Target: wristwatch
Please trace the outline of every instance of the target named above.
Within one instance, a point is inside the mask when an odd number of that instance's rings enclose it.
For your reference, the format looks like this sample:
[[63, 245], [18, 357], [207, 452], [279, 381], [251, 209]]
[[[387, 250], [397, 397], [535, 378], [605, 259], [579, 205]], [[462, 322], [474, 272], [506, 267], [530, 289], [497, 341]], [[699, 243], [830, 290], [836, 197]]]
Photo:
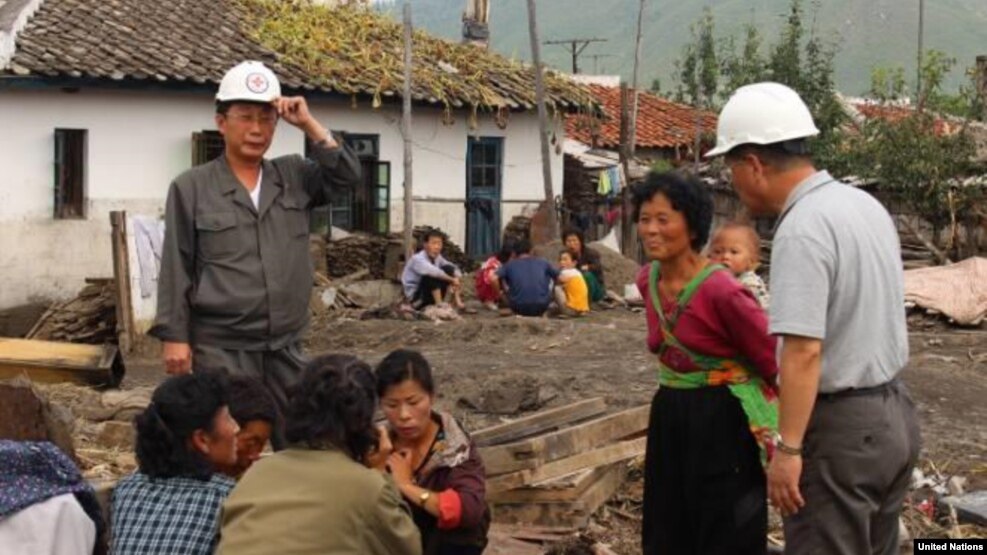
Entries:
[[792, 456], [801, 456], [803, 450], [801, 446], [795, 447], [787, 444], [783, 442], [782, 437], [780, 433], [775, 433], [774, 438], [777, 450], [784, 454]]
[[425, 491], [419, 495], [419, 500], [420, 506], [424, 506], [425, 504], [431, 496], [431, 492], [429, 491]]

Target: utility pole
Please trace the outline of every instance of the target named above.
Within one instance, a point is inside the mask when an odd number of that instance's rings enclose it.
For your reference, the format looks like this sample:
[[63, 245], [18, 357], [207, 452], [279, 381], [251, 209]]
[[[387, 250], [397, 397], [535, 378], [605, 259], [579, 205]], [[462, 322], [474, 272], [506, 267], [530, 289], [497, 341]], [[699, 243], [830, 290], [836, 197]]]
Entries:
[[[623, 191], [622, 226], [622, 245], [623, 254], [637, 260], [637, 249], [633, 248], [638, 243], [634, 240], [633, 225], [631, 218], [631, 199], [629, 183], [630, 179], [630, 162], [635, 154], [636, 140], [636, 123], [638, 111], [639, 92], [638, 87], [638, 78], [640, 62], [643, 15], [645, 7], [645, 0], [640, 0], [635, 41], [634, 63], [632, 72], [631, 97], [631, 104], [627, 127], [627, 137], [624, 152], [623, 161], [624, 173], [628, 181]], [[626, 104], [626, 99], [621, 101]], [[622, 99], [627, 98], [623, 94]]]
[[402, 95], [403, 96], [402, 133], [404, 141], [404, 185], [403, 189], [404, 201], [404, 230], [403, 237], [406, 263], [410, 261], [415, 249], [413, 234], [413, 191], [412, 158], [413, 154], [412, 143], [412, 116], [411, 112], [412, 102], [412, 31], [411, 5], [410, 1], [406, 0], [403, 7], [404, 43], [404, 79]]
[[548, 213], [548, 240], [555, 240], [559, 235], [557, 216], [554, 204], [554, 194], [551, 171], [551, 164], [548, 131], [548, 120], [545, 102], [545, 93], [543, 68], [541, 63], [536, 14], [535, 0], [527, 0], [529, 24], [529, 30], [535, 76], [536, 98], [541, 144], [542, 169], [545, 195], [545, 209]]
[[924, 10], [925, 0], [919, 0], [919, 15], [918, 38], [917, 69], [916, 67], [916, 102], [920, 111], [923, 105], [922, 96], [922, 68], [924, 56], [923, 46], [924, 38]]
[[571, 39], [564, 39], [547, 41], [543, 44], [550, 45], [560, 45], [566, 48], [570, 52], [572, 59], [572, 74], [579, 74], [578, 58], [582, 53], [591, 43], [600, 42], [607, 42], [607, 39], [593, 38], [573, 38]]
[[599, 67], [598, 63], [600, 59], [605, 58], [611, 58], [616, 56], [610, 54], [593, 54], [586, 56], [593, 60], [593, 71], [595, 75], [600, 75]]

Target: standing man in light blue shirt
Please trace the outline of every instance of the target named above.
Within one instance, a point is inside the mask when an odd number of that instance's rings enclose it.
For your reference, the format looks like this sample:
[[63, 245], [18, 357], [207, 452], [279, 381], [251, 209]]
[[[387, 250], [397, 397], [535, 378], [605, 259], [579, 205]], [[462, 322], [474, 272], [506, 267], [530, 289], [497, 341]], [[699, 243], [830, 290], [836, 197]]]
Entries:
[[776, 83], [760, 83], [739, 88], [719, 114], [717, 146], [707, 156], [724, 155], [738, 196], [754, 214], [778, 215], [771, 258], [770, 332], [782, 338], [780, 354], [780, 418], [776, 452], [768, 470], [768, 496], [784, 517], [786, 554], [897, 555], [900, 513], [920, 447], [916, 409], [898, 375], [909, 359], [900, 246], [894, 222], [884, 207], [870, 195], [839, 182], [824, 171], [816, 171], [807, 149], [806, 139], [819, 133], [805, 104], [795, 91]]

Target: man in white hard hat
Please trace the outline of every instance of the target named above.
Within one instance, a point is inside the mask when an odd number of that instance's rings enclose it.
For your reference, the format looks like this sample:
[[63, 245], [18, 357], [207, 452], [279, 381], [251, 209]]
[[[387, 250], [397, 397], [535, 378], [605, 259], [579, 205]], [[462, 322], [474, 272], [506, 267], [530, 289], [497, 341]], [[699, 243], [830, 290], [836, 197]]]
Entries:
[[717, 145], [706, 157], [723, 155], [739, 197], [755, 215], [777, 215], [770, 270], [770, 331], [782, 338], [780, 353], [780, 412], [778, 446], [768, 471], [768, 496], [784, 517], [786, 554], [897, 554], [900, 513], [920, 446], [916, 409], [897, 376], [907, 363], [908, 348], [899, 239], [893, 221], [884, 207], [870, 195], [841, 183], [824, 171], [817, 171], [808, 153], [807, 139], [819, 133], [808, 108], [794, 90], [776, 83], [760, 83], [738, 88], [719, 115]]
[[[216, 95], [216, 124], [226, 143], [223, 156], [184, 172], [171, 184], [166, 205], [166, 230], [159, 282], [157, 317], [149, 333], [163, 341], [163, 358], [168, 374], [207, 371], [245, 375], [261, 380], [284, 411], [287, 388], [293, 385], [305, 361], [300, 344], [307, 323], [313, 272], [309, 252], [309, 219], [311, 208], [329, 203], [330, 191], [359, 183], [361, 169], [356, 155], [312, 116], [304, 97], [283, 97], [277, 76], [260, 62], [246, 61], [232, 68], [223, 77]], [[266, 159], [279, 118], [301, 130], [310, 144], [310, 159], [297, 155]], [[276, 448], [281, 445], [280, 429], [274, 433]]]

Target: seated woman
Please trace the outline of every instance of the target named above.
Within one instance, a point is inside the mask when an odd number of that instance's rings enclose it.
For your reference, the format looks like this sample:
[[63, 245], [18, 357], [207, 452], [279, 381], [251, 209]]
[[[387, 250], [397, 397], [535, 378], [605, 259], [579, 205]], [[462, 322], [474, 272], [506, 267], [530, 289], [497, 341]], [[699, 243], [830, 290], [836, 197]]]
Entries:
[[399, 488], [412, 507], [412, 513], [420, 531], [425, 555], [479, 555], [486, 546], [490, 517], [485, 500], [485, 471], [477, 449], [463, 428], [450, 414], [433, 411], [435, 389], [429, 364], [419, 352], [406, 350], [391, 352], [377, 367], [377, 390], [380, 396], [382, 409], [387, 419], [395, 451], [388, 459], [388, 468]]
[[221, 504], [235, 484], [231, 478], [214, 472], [219, 465], [233, 465], [236, 460], [236, 436], [238, 428], [227, 407], [228, 392], [225, 383], [211, 373], [196, 373], [169, 378], [156, 389], [146, 410], [136, 418], [137, 438], [136, 442], [137, 472], [120, 480], [113, 493], [111, 515], [111, 554], [124, 555], [212, 554], [218, 539], [218, 521]]
[[563, 233], [563, 243], [565, 248], [574, 252], [577, 257], [576, 266], [582, 273], [589, 289], [591, 302], [597, 302], [603, 299], [606, 294], [603, 265], [599, 253], [585, 245], [584, 233], [577, 228], [567, 228]]
[[291, 394], [286, 421], [288, 448], [256, 462], [238, 484], [224, 506], [222, 521], [222, 539], [217, 553], [241, 555], [324, 553], [363, 555], [417, 555], [421, 553], [420, 535], [392, 480], [382, 473], [367, 466], [382, 468], [386, 453], [377, 452], [379, 432], [372, 424], [377, 398], [373, 372], [367, 364], [352, 356], [328, 355], [314, 359], [306, 368], [299, 383]]
[[19, 441], [0, 439], [0, 553], [42, 555], [90, 555], [105, 552], [105, 526], [95, 493], [71, 459], [55, 445], [47, 441]]
[[647, 305], [648, 347], [657, 357], [659, 388], [652, 402], [645, 460], [642, 541], [644, 555], [749, 555], [765, 553], [767, 526], [766, 478], [763, 466], [771, 453], [777, 426], [775, 339], [768, 334], [768, 317], [751, 294], [721, 266], [712, 263], [699, 254], [709, 235], [714, 205], [702, 181], [675, 173], [651, 173], [643, 184], [633, 188], [633, 207], [639, 236], [652, 265], [643, 268], [637, 283]]

